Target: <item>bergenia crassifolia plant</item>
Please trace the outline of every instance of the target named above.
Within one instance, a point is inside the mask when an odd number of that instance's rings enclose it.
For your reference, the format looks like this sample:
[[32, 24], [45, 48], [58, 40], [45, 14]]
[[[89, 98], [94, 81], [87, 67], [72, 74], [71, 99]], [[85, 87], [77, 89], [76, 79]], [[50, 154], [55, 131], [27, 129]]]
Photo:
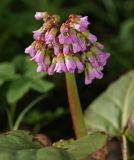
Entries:
[[[43, 20], [43, 24], [42, 27], [35, 31], [33, 31], [33, 35], [34, 41], [30, 46], [25, 49], [25, 53], [30, 55], [32, 61], [36, 62], [38, 66], [37, 68], [37, 72], [46, 72], [50, 75], [57, 73], [67, 73], [65, 74], [71, 73], [72, 75], [75, 73], [80, 73], [85, 72], [85, 84], [91, 84], [95, 78], [100, 79], [104, 76], [102, 72], [105, 66], [110, 55], [108, 52], [103, 51], [104, 46], [96, 40], [98, 38], [89, 31], [88, 27], [90, 23], [87, 16], [81, 17], [83, 16], [71, 14], [68, 18], [64, 23], [60, 24], [60, 17], [57, 15], [50, 15], [46, 12], [36, 12], [35, 17], [36, 20]], [[71, 79], [66, 83], [72, 83], [72, 86], [67, 84], [69, 101], [71, 107], [72, 117], [74, 125], [74, 130], [79, 130], [84, 123], [79, 126], [76, 125], [82, 122], [82, 113], [78, 95], [77, 92], [77, 87], [71, 88], [76, 84], [71, 82], [75, 79]], [[76, 98], [72, 99], [69, 95], [72, 94]], [[77, 137], [82, 136], [81, 132]], [[79, 109], [76, 108], [79, 106]]]

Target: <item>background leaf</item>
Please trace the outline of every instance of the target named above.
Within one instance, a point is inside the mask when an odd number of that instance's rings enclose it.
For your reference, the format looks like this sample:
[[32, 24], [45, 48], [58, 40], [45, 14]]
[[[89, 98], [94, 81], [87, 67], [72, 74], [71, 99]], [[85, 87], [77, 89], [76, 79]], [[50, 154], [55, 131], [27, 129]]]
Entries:
[[40, 73], [36, 72], [37, 65], [36, 64], [31, 62], [27, 57], [23, 55], [18, 55], [20, 56], [16, 56], [13, 60], [12, 63], [1, 63], [0, 66], [0, 85], [2, 86], [6, 80], [8, 83], [6, 90], [6, 95], [8, 103], [14, 103], [21, 99], [26, 93], [32, 89], [38, 92], [42, 92], [45, 93], [51, 90], [54, 86], [54, 84], [53, 83], [43, 79], [46, 75], [46, 73]]
[[36, 72], [37, 66], [34, 62], [30, 60], [27, 56], [23, 55], [19, 55], [17, 56], [13, 59], [13, 63], [15, 67], [17, 73], [18, 72], [19, 74], [32, 79], [37, 79], [42, 78], [47, 75], [45, 74], [47, 73], [42, 73]]
[[15, 72], [15, 68], [13, 64], [6, 62], [2, 63], [0, 63], [0, 85], [1, 85], [6, 81], [12, 80], [17, 78], [18, 76]]
[[21, 79], [19, 79], [10, 83], [10, 84], [7, 95], [7, 99], [9, 103], [13, 103], [16, 102], [29, 91], [30, 87], [30, 81], [28, 79], [21, 77]]
[[130, 115], [132, 111], [134, 108], [134, 71], [132, 71], [124, 75], [116, 81], [109, 86], [107, 90], [103, 93], [95, 100], [91, 103], [86, 111], [85, 116], [85, 120], [88, 128], [92, 129], [96, 129], [104, 131], [109, 133], [113, 135], [119, 135], [126, 126]]
[[34, 80], [31, 80], [31, 88], [39, 92], [46, 92], [50, 90], [55, 86], [50, 82], [43, 80], [39, 79], [37, 80], [32, 79]]

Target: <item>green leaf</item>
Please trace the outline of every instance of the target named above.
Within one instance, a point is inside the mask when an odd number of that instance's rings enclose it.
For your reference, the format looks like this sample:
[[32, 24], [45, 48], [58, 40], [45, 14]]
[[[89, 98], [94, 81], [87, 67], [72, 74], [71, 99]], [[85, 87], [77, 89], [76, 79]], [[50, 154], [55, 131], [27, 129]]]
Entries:
[[71, 144], [63, 146], [61, 147], [66, 148], [66, 149], [69, 153], [74, 156], [76, 160], [80, 160], [84, 158], [92, 153], [96, 151], [105, 145], [107, 136], [106, 135], [99, 132], [93, 132], [95, 133], [90, 133], [90, 134], [75, 141], [70, 142]]
[[41, 146], [32, 141], [32, 136], [29, 132], [23, 131], [10, 131], [12, 132], [8, 132], [4, 134], [1, 134], [0, 137], [0, 153], [3, 152], [12, 152], [22, 149], [20, 150], [33, 149], [37, 149], [41, 148]]
[[[18, 55], [17, 57], [16, 55], [12, 62], [14, 64], [15, 68], [17, 71], [17, 72], [21, 73], [25, 72], [26, 62], [26, 56], [22, 55]], [[23, 67], [22, 68], [22, 66], [23, 66]]]
[[69, 153], [64, 150], [60, 148], [48, 147], [44, 148], [46, 149], [40, 149], [37, 153], [37, 160], [75, 160]]
[[0, 63], [0, 84], [1, 86], [4, 82], [5, 81], [15, 79], [18, 75], [15, 74], [15, 70], [14, 65], [10, 64], [12, 63], [2, 62], [4, 63]]
[[24, 75], [26, 77], [34, 79], [39, 79], [45, 76], [47, 74], [45, 73], [40, 73], [36, 72], [37, 68], [37, 64], [36, 64], [28, 58], [27, 57], [23, 55], [18, 55], [20, 56], [16, 56], [13, 60], [13, 64], [14, 64], [17, 71], [18, 72], [22, 75]]
[[21, 77], [21, 79], [17, 79], [16, 81], [11, 82], [7, 93], [7, 99], [9, 103], [14, 103], [18, 101], [20, 99], [29, 91], [30, 87], [30, 83], [29, 79], [24, 78], [26, 77]]
[[4, 82], [4, 81], [1, 77], [0, 80], [0, 87]]
[[[55, 111], [51, 111], [41, 112], [39, 110], [35, 109], [30, 112], [29, 111], [29, 115], [28, 113], [26, 117], [25, 115], [24, 123], [25, 122], [31, 125], [32, 124], [37, 124], [41, 122], [42, 121], [44, 121], [44, 124], [46, 121], [46, 124], [49, 122], [53, 121], [58, 118], [67, 114], [67, 112], [64, 107], [58, 107]], [[42, 124], [43, 126], [43, 123]]]
[[97, 130], [101, 130], [111, 134], [114, 135], [120, 135], [125, 128], [126, 126], [131, 113], [134, 108], [134, 71], [132, 71], [124, 75], [116, 81], [110, 85], [106, 91], [99, 96], [96, 100], [91, 103], [86, 111], [85, 116], [85, 120], [88, 128]]
[[10, 74], [8, 75], [13, 75], [15, 71], [14, 66], [10, 63], [4, 62], [6, 63], [2, 62], [4, 63], [0, 63], [0, 75], [5, 75]]
[[12, 131], [6, 134], [1, 134], [0, 137], [0, 160], [74, 160], [71, 155], [70, 155], [64, 150], [59, 148], [49, 147], [44, 148], [36, 142], [33, 141], [33, 136], [28, 133], [29, 132], [21, 131]]
[[34, 79], [32, 80], [31, 81], [31, 88], [39, 92], [47, 92], [53, 88], [54, 87], [53, 83], [49, 82], [45, 80], [39, 79]]
[[120, 31], [120, 35], [122, 38], [126, 38], [126, 37], [131, 35], [133, 32], [130, 31], [133, 31], [134, 25], [134, 18], [130, 18], [128, 19], [122, 23], [122, 25]]

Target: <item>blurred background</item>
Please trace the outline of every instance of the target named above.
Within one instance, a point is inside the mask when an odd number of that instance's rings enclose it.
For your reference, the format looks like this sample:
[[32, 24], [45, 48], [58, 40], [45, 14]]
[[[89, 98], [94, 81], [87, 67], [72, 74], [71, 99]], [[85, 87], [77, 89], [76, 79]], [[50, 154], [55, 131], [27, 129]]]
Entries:
[[[83, 108], [83, 110], [102, 92], [103, 92], [110, 83], [115, 80], [124, 73], [134, 68], [134, 0], [70, 0], [66, 1], [62, 0], [0, 0], [0, 78], [0, 132], [8, 131], [12, 126], [18, 116], [27, 106], [33, 102], [35, 102], [34, 108], [30, 110], [24, 118], [20, 126], [20, 129], [26, 129], [36, 133], [40, 132], [50, 136], [52, 140], [57, 140], [60, 138], [67, 138], [74, 136], [73, 133], [71, 120], [68, 109], [68, 103], [64, 78], [63, 74], [51, 76], [51, 77], [41, 73], [36, 73], [36, 65], [31, 62], [24, 53], [25, 48], [33, 41], [32, 36], [32, 31], [36, 30], [41, 26], [41, 22], [37, 22], [34, 18], [35, 11], [46, 11], [53, 14], [59, 14], [62, 20], [66, 19], [70, 13], [85, 15], [88, 15], [91, 23], [89, 27], [91, 32], [97, 36], [99, 41], [105, 45], [105, 50], [111, 53], [111, 56], [105, 69], [105, 77], [101, 80], [95, 80], [93, 84], [85, 87], [84, 80], [84, 75], [77, 75], [77, 79], [80, 97]], [[44, 98], [40, 101], [37, 99], [44, 94]], [[35, 100], [39, 101], [38, 104]]]

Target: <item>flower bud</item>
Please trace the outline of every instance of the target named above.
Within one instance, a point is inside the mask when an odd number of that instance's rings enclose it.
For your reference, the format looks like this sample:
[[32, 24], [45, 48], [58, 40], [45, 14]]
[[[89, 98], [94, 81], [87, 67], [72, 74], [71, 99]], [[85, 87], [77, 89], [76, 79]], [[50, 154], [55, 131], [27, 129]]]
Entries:
[[35, 19], [37, 20], [41, 20], [43, 17], [43, 12], [36, 12], [35, 15]]

